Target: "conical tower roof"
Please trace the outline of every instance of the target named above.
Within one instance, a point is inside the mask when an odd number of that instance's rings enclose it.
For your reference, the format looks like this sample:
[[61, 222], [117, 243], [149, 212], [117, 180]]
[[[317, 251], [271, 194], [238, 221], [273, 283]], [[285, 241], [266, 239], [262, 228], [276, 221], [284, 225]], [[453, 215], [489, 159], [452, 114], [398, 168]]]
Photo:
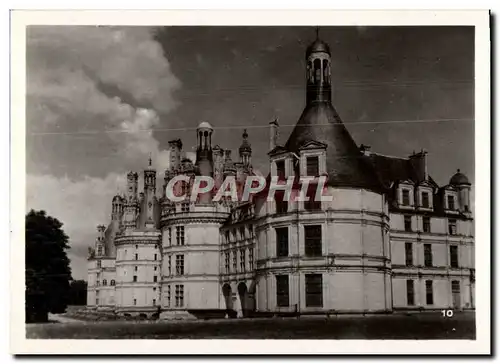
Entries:
[[328, 185], [339, 187], [354, 187], [367, 189], [378, 192], [384, 191], [372, 165], [361, 152], [344, 125], [334, 107], [330, 102], [315, 102], [307, 105], [284, 147], [288, 150], [298, 154], [299, 148], [309, 141], [315, 141], [326, 144], [326, 164], [328, 176]]

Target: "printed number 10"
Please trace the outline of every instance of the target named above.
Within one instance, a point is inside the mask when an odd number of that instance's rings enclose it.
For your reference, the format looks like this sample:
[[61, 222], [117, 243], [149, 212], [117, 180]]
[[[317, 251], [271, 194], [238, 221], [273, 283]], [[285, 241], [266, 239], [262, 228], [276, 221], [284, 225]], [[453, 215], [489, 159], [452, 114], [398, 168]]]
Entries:
[[443, 317], [453, 317], [453, 310], [441, 310], [441, 311], [443, 315]]

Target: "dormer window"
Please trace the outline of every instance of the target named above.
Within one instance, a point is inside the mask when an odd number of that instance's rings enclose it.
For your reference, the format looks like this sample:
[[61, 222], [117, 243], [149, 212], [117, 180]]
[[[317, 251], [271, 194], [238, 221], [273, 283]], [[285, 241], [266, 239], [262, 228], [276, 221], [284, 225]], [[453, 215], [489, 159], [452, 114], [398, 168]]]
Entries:
[[317, 156], [311, 156], [306, 158], [306, 170], [307, 176], [315, 177], [319, 175], [319, 157]]
[[448, 195], [447, 198], [447, 204], [448, 210], [455, 210], [455, 199], [453, 195]]
[[427, 192], [422, 192], [422, 196], [421, 194], [422, 200], [422, 207], [427, 208], [431, 207], [430, 206], [429, 193]]
[[276, 161], [276, 167], [278, 179], [280, 180], [285, 178], [285, 161], [283, 160], [279, 160], [281, 161]]
[[406, 189], [403, 189], [402, 192], [402, 205], [406, 206], [410, 206], [410, 191]]

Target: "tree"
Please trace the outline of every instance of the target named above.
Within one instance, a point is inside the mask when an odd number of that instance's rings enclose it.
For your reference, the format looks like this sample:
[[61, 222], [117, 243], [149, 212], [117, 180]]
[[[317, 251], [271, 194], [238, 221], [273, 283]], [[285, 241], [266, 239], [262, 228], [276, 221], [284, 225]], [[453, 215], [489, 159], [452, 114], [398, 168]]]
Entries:
[[25, 253], [26, 287], [26, 321], [33, 321], [47, 320], [47, 312], [56, 313], [61, 313], [65, 311], [69, 300], [71, 271], [66, 251], [69, 247], [68, 242], [68, 237], [62, 229], [62, 224], [59, 220], [46, 215], [45, 211], [37, 211], [31, 210], [26, 216], [26, 249]]
[[87, 301], [87, 282], [83, 280], [73, 280], [70, 284], [70, 299], [69, 304], [72, 305], [86, 305]]

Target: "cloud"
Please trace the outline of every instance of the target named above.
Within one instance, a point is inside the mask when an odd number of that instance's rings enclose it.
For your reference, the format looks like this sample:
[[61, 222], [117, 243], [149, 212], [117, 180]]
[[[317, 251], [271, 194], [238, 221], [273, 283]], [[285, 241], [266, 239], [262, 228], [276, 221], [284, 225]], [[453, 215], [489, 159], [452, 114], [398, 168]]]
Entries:
[[27, 209], [41, 209], [64, 222], [64, 229], [70, 238], [72, 267], [77, 277], [85, 277], [85, 258], [87, 246], [94, 244], [96, 225], [109, 222], [111, 197], [124, 187], [126, 169], [141, 170], [145, 165], [150, 154], [155, 167], [161, 172], [168, 166], [168, 150], [162, 150], [151, 129], [164, 125], [167, 114], [179, 105], [173, 94], [182, 86], [173, 73], [160, 45], [153, 38], [152, 29], [146, 27], [32, 26], [27, 30], [27, 95], [26, 120], [28, 137], [27, 148]]

